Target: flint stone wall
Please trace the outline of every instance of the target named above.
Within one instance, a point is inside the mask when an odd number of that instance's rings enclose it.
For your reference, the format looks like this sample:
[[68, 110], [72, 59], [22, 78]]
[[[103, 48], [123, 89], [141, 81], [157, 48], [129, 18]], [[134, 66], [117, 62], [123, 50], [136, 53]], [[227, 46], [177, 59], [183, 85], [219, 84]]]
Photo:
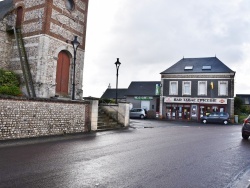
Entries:
[[61, 101], [46, 99], [38, 99], [34, 100], [22, 99], [10, 99], [0, 98], [0, 140], [16, 139], [23, 138], [37, 137], [55, 135], [60, 135], [70, 133], [78, 133], [90, 131], [91, 121], [90, 123], [91, 109], [91, 102]]

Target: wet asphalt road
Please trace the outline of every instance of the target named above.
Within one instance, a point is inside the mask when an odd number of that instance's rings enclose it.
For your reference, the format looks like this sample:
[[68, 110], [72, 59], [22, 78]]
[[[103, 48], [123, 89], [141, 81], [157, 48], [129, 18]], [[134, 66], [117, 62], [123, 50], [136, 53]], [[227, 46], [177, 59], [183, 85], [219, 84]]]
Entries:
[[95, 134], [85, 134], [70, 136], [25, 140], [12, 142], [0, 142], [0, 187], [54, 187], [52, 188], [77, 187], [85, 188], [99, 187], [103, 188], [110, 187], [114, 188], [123, 187], [141, 188], [146, 187], [158, 188], [162, 187], [171, 188], [207, 187], [212, 188], [229, 187], [246, 187], [250, 179], [249, 173], [250, 165], [250, 141], [242, 140], [240, 131], [241, 125], [204, 125], [196, 123], [174, 123], [162, 121], [138, 120], [131, 120], [131, 128], [126, 130], [99, 132]]

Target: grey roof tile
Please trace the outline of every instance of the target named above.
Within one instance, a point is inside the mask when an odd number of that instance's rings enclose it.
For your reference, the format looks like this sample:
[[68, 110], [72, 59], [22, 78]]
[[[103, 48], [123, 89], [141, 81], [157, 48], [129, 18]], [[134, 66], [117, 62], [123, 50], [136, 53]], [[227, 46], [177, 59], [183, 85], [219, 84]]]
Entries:
[[[108, 88], [101, 97], [103, 99], [115, 99], [116, 97], [116, 89], [110, 89]], [[128, 89], [117, 89], [117, 98], [120, 99], [125, 99], [126, 97], [126, 93]]]
[[6, 14], [14, 9], [13, 0], [3, 0], [5, 1], [0, 1], [0, 20], [2, 20]]
[[[223, 63], [216, 57], [207, 57], [203, 58], [184, 58], [179, 61], [164, 71], [159, 74], [181, 74], [200, 73], [234, 73], [234, 71], [233, 71]], [[204, 66], [211, 66], [211, 70], [205, 70], [201, 68]], [[189, 70], [185, 70], [186, 65], [187, 66], [193, 66], [193, 69]]]
[[128, 86], [127, 96], [155, 96], [156, 86], [156, 84], [160, 84], [162, 82], [158, 81], [134, 81], [132, 82], [131, 83], [129, 87]]

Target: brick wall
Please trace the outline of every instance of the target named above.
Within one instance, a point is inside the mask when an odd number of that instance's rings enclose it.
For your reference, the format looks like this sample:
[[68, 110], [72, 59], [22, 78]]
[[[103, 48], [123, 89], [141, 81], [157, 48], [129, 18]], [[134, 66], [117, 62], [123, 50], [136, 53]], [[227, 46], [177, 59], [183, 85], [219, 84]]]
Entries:
[[7, 98], [0, 98], [0, 140], [24, 138], [36, 137], [54, 135], [61, 135], [67, 133], [79, 133], [89, 131], [88, 127], [90, 127], [90, 108], [91, 106], [89, 102], [63, 101], [44, 99], [31, 100], [25, 99]]

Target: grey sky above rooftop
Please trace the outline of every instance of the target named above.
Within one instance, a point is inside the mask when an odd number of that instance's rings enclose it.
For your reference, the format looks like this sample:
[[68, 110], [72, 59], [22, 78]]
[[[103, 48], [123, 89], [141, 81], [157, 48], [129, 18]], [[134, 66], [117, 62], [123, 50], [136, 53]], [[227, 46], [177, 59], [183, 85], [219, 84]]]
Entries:
[[89, 7], [87, 33], [85, 66], [84, 75], [84, 96], [94, 96], [99, 97], [106, 89], [110, 83], [112, 88], [115, 88], [116, 76], [115, 62], [116, 58], [120, 58], [121, 65], [119, 71], [119, 80], [118, 84], [120, 88], [127, 88], [131, 81], [148, 81], [161, 79], [160, 73], [170, 67], [184, 57], [185, 58], [216, 57], [232, 70], [236, 72], [235, 81], [235, 93], [250, 93], [250, 88], [245, 87], [245, 81], [250, 79], [250, 75], [245, 67], [250, 67], [250, 0], [212, 0], [208, 1], [192, 0], [140, 0], [136, 1], [132, 0], [90, 0]]
[[160, 73], [170, 67], [183, 58], [216, 57], [232, 70], [236, 72], [235, 83], [235, 94], [246, 94], [250, 93], [250, 88], [245, 86], [246, 80], [250, 80], [250, 76], [248, 69], [250, 65], [250, 0], [212, 0], [208, 1], [194, 0], [115, 0], [90, 0], [89, 4], [87, 30], [83, 85], [84, 96], [100, 97], [107, 88], [110, 82], [112, 88], [115, 88], [116, 82], [116, 69], [114, 64], [117, 58], [120, 58], [121, 65], [119, 71], [119, 79], [118, 84], [119, 88], [127, 88], [132, 81], [145, 81], [160, 80], [161, 76]]

